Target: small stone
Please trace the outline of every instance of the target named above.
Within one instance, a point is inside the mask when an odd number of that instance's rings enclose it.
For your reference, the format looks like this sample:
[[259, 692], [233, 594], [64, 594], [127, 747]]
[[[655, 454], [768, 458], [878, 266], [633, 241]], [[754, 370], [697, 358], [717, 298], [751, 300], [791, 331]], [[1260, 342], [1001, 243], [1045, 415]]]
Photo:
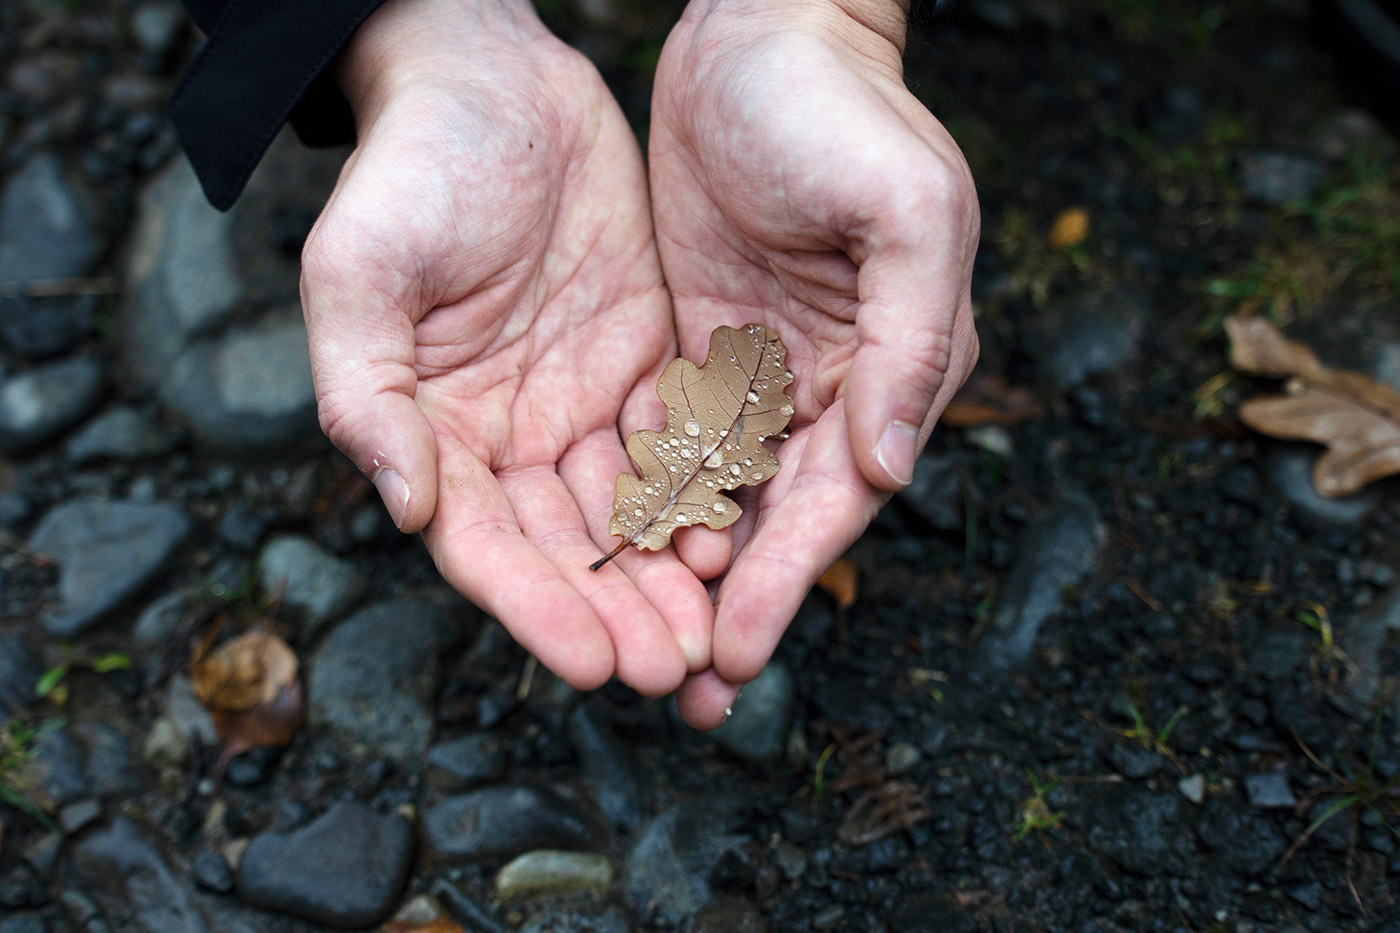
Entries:
[[42, 916], [38, 914], [28, 913], [12, 915], [0, 921], [0, 933], [47, 933], [48, 928]]
[[612, 730], [600, 708], [595, 704], [584, 702], [569, 717], [569, 736], [582, 765], [584, 777], [596, 801], [611, 825], [622, 830], [631, 830], [641, 822], [643, 790], [636, 771], [636, 766], [628, 749]]
[[498, 900], [507, 901], [571, 894], [605, 894], [613, 882], [614, 870], [611, 862], [605, 855], [549, 850], [537, 850], [522, 854], [505, 865], [495, 878], [495, 894]]
[[898, 775], [908, 772], [922, 759], [922, 754], [917, 747], [905, 742], [900, 742], [892, 745], [886, 753], [885, 763], [886, 771], [891, 775]]
[[0, 341], [14, 354], [28, 360], [42, 360], [68, 353], [93, 332], [96, 295], [64, 295], [48, 297], [0, 296]]
[[445, 799], [424, 813], [423, 830], [426, 846], [434, 861], [447, 865], [473, 861], [510, 858], [533, 849], [587, 850], [593, 847], [602, 835], [590, 818], [572, 802], [551, 791], [527, 785], [496, 785]]
[[40, 155], [31, 160], [12, 175], [0, 196], [0, 282], [21, 283], [39, 280], [75, 278], [87, 275], [100, 249], [95, 206], [89, 193], [67, 182], [60, 159], [52, 155]]
[[1199, 805], [1205, 800], [1205, 779], [1203, 775], [1195, 774], [1180, 779], [1177, 784], [1178, 791], [1191, 803]]
[[1325, 893], [1321, 884], [1316, 881], [1311, 881], [1292, 888], [1286, 892], [1288, 897], [1309, 910], [1316, 911], [1321, 907]]
[[808, 856], [802, 849], [790, 842], [783, 840], [776, 848], [773, 856], [775, 865], [788, 881], [795, 881], [802, 877], [808, 866]]
[[45, 630], [62, 637], [71, 637], [86, 630], [143, 588], [163, 567], [189, 533], [192, 526], [184, 513], [170, 506], [83, 498], [65, 502], [47, 513], [29, 539], [30, 550], [52, 557], [60, 567], [59, 585], [60, 607], [43, 618]]
[[0, 452], [11, 453], [26, 451], [53, 439], [85, 416], [98, 401], [104, 381], [101, 365], [89, 357], [76, 357], [42, 365], [0, 381]]
[[687, 933], [767, 933], [768, 927], [762, 915], [754, 905], [739, 897], [725, 896], [714, 903], [701, 908], [691, 917]]
[[1241, 157], [1240, 185], [1247, 196], [1262, 203], [1276, 206], [1309, 197], [1315, 192], [1323, 177], [1323, 167], [1317, 159], [1309, 156], [1279, 151], [1253, 151]]
[[156, 0], [137, 7], [131, 15], [132, 32], [145, 59], [157, 67], [167, 59], [178, 36], [189, 16], [178, 0]]
[[1317, 448], [1287, 447], [1279, 446], [1269, 454], [1266, 465], [1267, 475], [1275, 490], [1293, 506], [1301, 516], [1316, 525], [1354, 526], [1364, 520], [1374, 509], [1378, 499], [1373, 490], [1366, 490], [1349, 497], [1325, 498], [1318, 494], [1312, 480], [1314, 463], [1319, 454]]
[[961, 531], [966, 521], [962, 492], [961, 461], [954, 456], [940, 456], [926, 453], [916, 461], [912, 480], [909, 485], [895, 495], [897, 499], [937, 531]]
[[754, 680], [745, 686], [733, 709], [733, 714], [719, 727], [708, 734], [722, 748], [743, 759], [756, 764], [767, 764], [777, 761], [782, 754], [795, 692], [795, 684], [791, 674], [781, 662], [770, 662]]
[[652, 820], [641, 832], [624, 868], [621, 887], [636, 909], [655, 909], [657, 915], [667, 923], [677, 924], [716, 900], [716, 893], [711, 886], [711, 876], [726, 856], [742, 851], [744, 837], [729, 833], [740, 811], [734, 801], [710, 799], [702, 802], [676, 804]]
[[164, 456], [172, 450], [173, 444], [157, 427], [134, 409], [122, 406], [110, 409], [86, 424], [68, 440], [66, 451], [70, 463], [81, 466], [106, 460], [132, 462]]
[[19, 632], [0, 636], [0, 721], [27, 710], [37, 702], [35, 687], [43, 672], [39, 657], [29, 646]]
[[223, 855], [202, 849], [195, 857], [192, 864], [192, 874], [195, 881], [199, 886], [217, 893], [227, 893], [233, 890], [235, 885], [235, 877]]
[[1125, 870], [1139, 874], [1155, 876], [1181, 861], [1176, 853], [1176, 842], [1182, 838], [1183, 806], [1179, 797], [1125, 785], [1107, 792], [1098, 799], [1087, 804], [1078, 818], [1090, 848], [1120, 865]]
[[304, 612], [315, 630], [327, 621], [339, 617], [357, 601], [367, 588], [367, 579], [354, 564], [329, 554], [308, 538], [292, 535], [276, 536], [265, 546], [259, 557], [257, 570], [259, 585], [266, 593], [282, 588], [282, 605]]
[[[189, 888], [175, 878], [162, 854], [151, 841], [146, 831], [125, 816], [116, 816], [109, 827], [88, 832], [75, 843], [73, 863], [82, 881], [80, 890], [97, 901], [108, 915], [129, 918], [132, 929], [159, 930], [163, 933], [208, 933], [209, 927]], [[78, 929], [91, 930], [84, 921], [74, 921]]]
[[1005, 460], [1011, 459], [1016, 451], [1013, 437], [1009, 430], [1003, 426], [994, 424], [985, 424], [968, 428], [963, 432], [967, 441], [977, 448]]
[[191, 748], [189, 739], [169, 717], [161, 717], [154, 721], [148, 731], [143, 747], [143, 756], [149, 765], [158, 770], [180, 767], [190, 758]]
[[235, 501], [228, 506], [217, 526], [216, 533], [221, 540], [240, 551], [247, 552], [255, 550], [261, 543], [267, 530], [267, 525], [247, 502]]
[[71, 803], [61, 808], [58, 815], [58, 821], [60, 826], [67, 835], [74, 835], [101, 817], [101, 805], [98, 800], [89, 798]]
[[1134, 780], [1144, 779], [1158, 772], [1163, 765], [1163, 757], [1154, 750], [1130, 743], [1115, 743], [1109, 747], [1106, 757], [1116, 770], [1125, 777]]
[[1296, 806], [1297, 800], [1288, 785], [1286, 775], [1275, 771], [1245, 776], [1246, 795], [1251, 806], [1263, 809], [1291, 809]]
[[381, 922], [392, 910], [409, 874], [413, 843], [413, 828], [406, 820], [394, 815], [383, 815], [358, 802], [339, 802], [311, 823], [289, 833], [268, 833], [255, 837], [248, 846], [238, 870], [237, 889], [240, 898], [255, 906], [286, 913], [319, 923], [341, 927], [363, 927]]
[[59, 806], [80, 798], [93, 795], [94, 790], [88, 778], [86, 750], [76, 736], [65, 727], [42, 731], [33, 746], [33, 756], [24, 766], [28, 784], [37, 784], [39, 794], [53, 805]]
[[1061, 391], [1081, 385], [1095, 376], [1119, 370], [1133, 358], [1144, 333], [1144, 315], [1137, 302], [1110, 295], [1084, 298], [1089, 307], [1073, 306], [1050, 316], [1063, 322], [1051, 334], [1046, 362], [1051, 384]]
[[136, 644], [147, 647], [157, 647], [167, 645], [175, 635], [190, 607], [190, 598], [180, 591], [173, 591], [158, 598], [147, 607], [138, 617], [133, 629], [133, 639]]
[[429, 748], [426, 760], [426, 780], [435, 788], [448, 792], [458, 792], [499, 779], [505, 769], [505, 757], [497, 738], [487, 733], [477, 733], [438, 743]]

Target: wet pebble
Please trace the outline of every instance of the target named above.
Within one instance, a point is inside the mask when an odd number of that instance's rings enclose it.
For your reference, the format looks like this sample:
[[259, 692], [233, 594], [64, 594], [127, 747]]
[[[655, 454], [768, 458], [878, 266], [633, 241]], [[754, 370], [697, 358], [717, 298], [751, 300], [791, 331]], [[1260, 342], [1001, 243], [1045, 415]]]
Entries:
[[1259, 202], [1276, 206], [1308, 197], [1315, 192], [1323, 177], [1323, 166], [1316, 158], [1306, 155], [1276, 150], [1256, 150], [1243, 155], [1240, 161], [1239, 182], [1246, 195]]
[[339, 927], [365, 927], [383, 920], [393, 909], [410, 871], [414, 830], [404, 818], [379, 813], [359, 802], [340, 802], [306, 826], [288, 833], [267, 833], [254, 837], [245, 851], [238, 870], [237, 887], [239, 897], [252, 905]]
[[792, 675], [781, 662], [774, 661], [769, 663], [752, 682], [746, 684], [734, 704], [732, 715], [718, 728], [710, 732], [709, 736], [724, 749], [750, 763], [769, 764], [777, 760], [782, 754], [791, 716], [795, 685]]
[[40, 360], [68, 353], [93, 331], [96, 297], [92, 295], [65, 295], [39, 298], [27, 297], [0, 297], [0, 342], [13, 353], [26, 359]]
[[106, 914], [113, 919], [128, 918], [133, 928], [174, 933], [203, 933], [210, 929], [190, 890], [176, 879], [162, 854], [150, 840], [148, 833], [127, 817], [117, 816], [109, 827], [86, 834], [74, 846], [74, 865], [84, 881], [81, 891], [97, 900]]
[[1144, 315], [1138, 306], [1117, 296], [1090, 296], [1084, 299], [1087, 308], [1066, 309], [1059, 315], [1053, 315], [1064, 322], [1053, 329], [1045, 361], [1050, 382], [1056, 389], [1065, 390], [1082, 384], [1094, 376], [1115, 371], [1127, 363], [1136, 352], [1144, 331]]
[[503, 774], [505, 767], [505, 755], [497, 739], [488, 733], [474, 733], [434, 744], [427, 752], [425, 777], [431, 786], [447, 792], [457, 792], [494, 781]]
[[1083, 808], [1077, 820], [1091, 849], [1112, 860], [1126, 870], [1138, 874], [1155, 875], [1180, 863], [1175, 844], [1182, 838], [1183, 805], [1179, 796], [1126, 786], [1111, 790]]
[[220, 519], [216, 528], [216, 533], [221, 541], [242, 552], [249, 552], [259, 548], [267, 531], [267, 524], [255, 509], [245, 502], [235, 501], [229, 505]]
[[149, 647], [166, 646], [176, 633], [190, 607], [190, 598], [180, 591], [172, 591], [157, 598], [144, 609], [138, 617], [133, 627], [133, 639], [137, 645]]
[[158, 574], [191, 530], [191, 523], [182, 511], [167, 505], [79, 498], [50, 509], [28, 540], [33, 552], [50, 555], [59, 565], [59, 607], [42, 618], [46, 631], [67, 638], [83, 632], [126, 601]]
[[629, 933], [633, 929], [623, 912], [616, 907], [597, 908], [581, 907], [572, 909], [549, 910], [531, 918], [519, 928], [519, 933]]
[[1067, 495], [1025, 531], [1018, 543], [1018, 555], [1002, 585], [991, 628], [978, 646], [978, 661], [984, 669], [999, 670], [1014, 666], [1030, 656], [1038, 632], [1043, 622], [1064, 609], [1066, 592], [1094, 570], [1106, 535], [1095, 506], [1085, 495], [1075, 493]]
[[1207, 818], [1197, 826], [1197, 835], [1211, 852], [1213, 861], [1217, 867], [1246, 877], [1258, 876], [1274, 865], [1287, 847], [1287, 840], [1268, 818], [1259, 814], [1239, 809], [1237, 804], [1219, 801], [1217, 806], [1206, 806]]
[[418, 759], [428, 747], [433, 731], [432, 701], [439, 687], [438, 657], [460, 640], [460, 627], [443, 607], [418, 600], [405, 599], [373, 604], [333, 627], [312, 660], [309, 679], [310, 717], [313, 726], [328, 728], [346, 740], [392, 758]]
[[494, 883], [495, 897], [500, 901], [511, 901], [572, 894], [605, 894], [611, 885], [615, 874], [611, 861], [604, 855], [591, 853], [550, 850], [537, 850], [521, 854], [500, 869]]
[[15, 914], [0, 921], [0, 933], [47, 933], [48, 927], [41, 915], [32, 913]]
[[912, 480], [909, 485], [896, 494], [896, 499], [917, 515], [932, 528], [939, 531], [958, 531], [963, 528], [966, 520], [962, 498], [961, 460], [952, 455], [936, 455], [926, 453], [916, 461]]
[[38, 366], [0, 380], [0, 452], [11, 453], [26, 451], [55, 438], [84, 417], [98, 401], [104, 381], [103, 369], [98, 362], [88, 357], [76, 357]]
[[1358, 524], [1374, 510], [1378, 500], [1372, 490], [1365, 490], [1350, 497], [1326, 498], [1319, 495], [1313, 483], [1312, 474], [1319, 451], [1314, 447], [1279, 446], [1274, 448], [1267, 457], [1266, 474], [1275, 491], [1289, 502], [1301, 516], [1317, 525], [1352, 526]]
[[596, 704], [585, 702], [576, 708], [569, 718], [568, 730], [571, 743], [581, 762], [584, 778], [601, 811], [613, 827], [630, 831], [640, 823], [642, 816], [643, 791], [631, 753], [611, 728], [601, 708]]
[[27, 282], [37, 280], [73, 278], [86, 275], [97, 258], [100, 247], [95, 207], [90, 194], [67, 180], [62, 164], [56, 156], [46, 154], [35, 157], [13, 174], [0, 195], [0, 282]]
[[76, 834], [99, 819], [101, 815], [101, 805], [98, 800], [90, 798], [73, 802], [61, 808], [58, 814], [58, 822], [64, 833], [71, 836]]
[[1251, 806], [1262, 809], [1290, 809], [1296, 806], [1297, 800], [1290, 788], [1285, 774], [1275, 771], [1264, 773], [1247, 775], [1244, 780], [1246, 796]]
[[217, 893], [227, 893], [233, 890], [235, 885], [235, 877], [223, 855], [206, 850], [202, 850], [194, 856], [191, 868], [194, 881], [201, 887]]
[[77, 736], [67, 728], [55, 728], [42, 731], [33, 746], [33, 757], [24, 765], [31, 783], [37, 783], [40, 795], [54, 805], [60, 805], [93, 794], [93, 788], [88, 775], [86, 750]]
[[66, 450], [69, 461], [75, 465], [82, 466], [106, 460], [131, 462], [160, 457], [170, 452], [173, 446], [172, 440], [143, 415], [131, 407], [121, 406], [109, 409], [87, 423], [68, 440]]
[[602, 840], [602, 834], [592, 818], [575, 803], [548, 789], [522, 784], [506, 784], [482, 788], [445, 799], [426, 811], [423, 820], [423, 832], [426, 846], [433, 859], [443, 864], [456, 864], [470, 861], [507, 859], [533, 849], [590, 850]]
[[242, 455], [286, 449], [318, 436], [315, 395], [311, 377], [307, 339], [299, 309], [289, 309], [255, 325], [191, 346], [181, 354], [160, 387], [163, 401], [186, 420], [196, 441], [212, 449]]
[[133, 12], [130, 20], [133, 35], [145, 60], [156, 70], [167, 59], [175, 42], [189, 17], [184, 8], [177, 0], [155, 0], [138, 6]]
[[1163, 763], [1163, 757], [1155, 751], [1134, 743], [1117, 742], [1109, 746], [1105, 756], [1117, 772], [1130, 779], [1137, 780], [1147, 778], [1159, 771]]
[[1205, 779], [1203, 775], [1196, 774], [1181, 778], [1177, 783], [1177, 787], [1182, 796], [1194, 804], [1201, 804], [1205, 798]]
[[636, 910], [642, 910], [654, 905], [657, 915], [667, 923], [678, 924], [716, 900], [716, 893], [711, 886], [711, 876], [727, 855], [741, 851], [744, 837], [731, 833], [739, 810], [733, 801], [698, 800], [676, 804], [653, 819], [642, 831], [625, 864], [622, 881], [624, 892]]
[[0, 719], [22, 712], [32, 706], [37, 700], [35, 687], [43, 671], [39, 658], [19, 632], [0, 635]]
[[295, 535], [281, 535], [270, 540], [259, 555], [257, 566], [258, 583], [264, 592], [272, 592], [282, 587], [282, 605], [305, 614], [313, 632], [326, 622], [339, 617], [361, 597], [367, 587], [367, 579], [354, 564], [329, 554], [310, 539]]

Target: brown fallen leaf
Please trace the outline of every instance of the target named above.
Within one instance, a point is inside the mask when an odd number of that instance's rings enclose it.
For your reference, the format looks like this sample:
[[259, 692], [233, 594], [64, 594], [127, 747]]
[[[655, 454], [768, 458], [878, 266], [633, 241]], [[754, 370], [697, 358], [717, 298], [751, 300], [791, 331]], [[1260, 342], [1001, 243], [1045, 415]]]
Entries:
[[847, 558], [840, 558], [829, 567], [818, 579], [816, 585], [831, 596], [836, 603], [838, 611], [843, 612], [855, 604], [858, 596], [858, 567]]
[[1285, 395], [1251, 399], [1240, 405], [1240, 418], [1253, 429], [1277, 438], [1319, 442], [1329, 447], [1314, 466], [1313, 483], [1320, 496], [1333, 497], [1353, 494], [1369, 483], [1400, 472], [1400, 392], [1359, 372], [1327, 368], [1306, 345], [1286, 338], [1271, 323], [1261, 317], [1230, 317], [1224, 324], [1231, 342], [1230, 361], [1237, 369], [1285, 380]]
[[1053, 223], [1048, 239], [1049, 245], [1056, 250], [1062, 250], [1082, 244], [1088, 237], [1090, 226], [1089, 213], [1082, 207], [1071, 207], [1060, 212]]
[[1021, 386], [1012, 386], [999, 376], [975, 374], [958, 392], [940, 417], [939, 423], [947, 427], [962, 428], [988, 424], [1015, 425], [1041, 417], [1045, 408], [1031, 391]]
[[779, 463], [761, 442], [785, 430], [794, 408], [784, 389], [794, 378], [785, 365], [785, 348], [778, 336], [760, 325], [750, 324], [740, 329], [721, 326], [711, 334], [708, 359], [701, 368], [683, 359], [672, 360], [659, 379], [657, 393], [668, 408], [667, 426], [661, 431], [639, 430], [630, 436], [625, 447], [642, 474], [621, 473], [617, 478], [610, 534], [621, 536], [623, 541], [589, 568], [597, 570], [629, 545], [653, 551], [665, 546], [675, 528], [703, 523], [713, 529], [724, 529], [738, 518], [742, 509], [722, 491], [765, 482], [778, 472]]
[[262, 628], [250, 631], [227, 642], [212, 651], [198, 650], [191, 665], [191, 681], [197, 698], [210, 712], [223, 745], [218, 772], [235, 756], [253, 748], [288, 745], [299, 729], [303, 719], [303, 694], [298, 678], [299, 662], [294, 652], [282, 639], [268, 629]]

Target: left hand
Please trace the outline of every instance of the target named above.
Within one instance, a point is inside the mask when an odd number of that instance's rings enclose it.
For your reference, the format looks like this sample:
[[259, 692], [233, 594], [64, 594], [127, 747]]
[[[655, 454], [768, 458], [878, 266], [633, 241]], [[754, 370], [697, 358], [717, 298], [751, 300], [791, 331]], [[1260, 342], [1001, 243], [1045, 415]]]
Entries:
[[733, 562], [717, 590], [712, 669], [690, 677], [677, 698], [684, 718], [702, 729], [718, 725], [743, 684], [759, 674], [816, 578], [858, 537], [893, 491], [906, 486], [934, 424], [973, 366], [978, 351], [970, 300], [970, 276], [980, 228], [977, 201], [967, 165], [951, 137], [902, 81], [903, 10], [888, 0], [750, 3], [739, 0], [695, 0], [666, 43], [657, 71], [650, 138], [650, 172], [660, 258], [674, 303], [681, 355], [703, 360], [710, 331], [720, 324], [762, 323], [782, 336], [794, 374], [791, 436], [776, 450], [783, 467], [730, 530], [686, 529], [677, 533], [677, 550], [699, 578], [714, 578]]

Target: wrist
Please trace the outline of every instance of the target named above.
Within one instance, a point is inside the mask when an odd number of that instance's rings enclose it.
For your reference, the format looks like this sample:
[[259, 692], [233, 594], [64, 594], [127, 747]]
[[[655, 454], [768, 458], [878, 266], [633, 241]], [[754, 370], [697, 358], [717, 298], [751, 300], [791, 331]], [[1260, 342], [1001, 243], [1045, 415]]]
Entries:
[[416, 87], [459, 86], [485, 80], [505, 69], [517, 74], [555, 53], [557, 47], [562, 47], [537, 17], [529, 0], [387, 0], [358, 30], [335, 66], [335, 76], [361, 127], [397, 95]]
[[897, 64], [905, 49], [909, 0], [692, 0], [685, 12], [685, 19], [700, 22], [730, 19], [769, 24], [774, 27], [810, 29], [856, 50], [883, 59], [892, 55]]

